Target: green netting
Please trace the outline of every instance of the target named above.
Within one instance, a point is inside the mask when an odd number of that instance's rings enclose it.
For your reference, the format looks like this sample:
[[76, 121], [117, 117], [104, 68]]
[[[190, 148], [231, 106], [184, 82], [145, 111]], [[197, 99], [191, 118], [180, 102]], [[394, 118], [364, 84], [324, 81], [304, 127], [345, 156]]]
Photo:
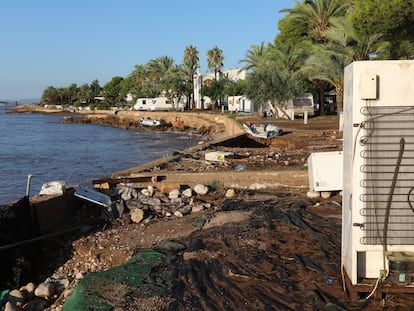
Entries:
[[145, 278], [148, 277], [152, 269], [160, 264], [166, 257], [166, 255], [151, 249], [147, 249], [139, 253], [122, 265], [109, 270], [86, 275], [78, 284], [74, 292], [69, 298], [64, 305], [62, 311], [83, 311], [87, 310], [100, 311], [112, 310], [114, 306], [118, 305], [120, 301], [130, 294], [134, 289], [138, 288]]
[[0, 309], [8, 300], [9, 290], [4, 290], [0, 292]]

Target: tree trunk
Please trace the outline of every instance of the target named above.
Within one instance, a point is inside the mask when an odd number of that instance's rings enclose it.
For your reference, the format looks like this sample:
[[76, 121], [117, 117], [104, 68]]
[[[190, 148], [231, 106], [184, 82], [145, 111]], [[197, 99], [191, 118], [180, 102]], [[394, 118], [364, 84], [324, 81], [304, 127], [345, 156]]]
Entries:
[[315, 80], [314, 82], [318, 88], [319, 94], [319, 103], [320, 115], [325, 115], [325, 104], [324, 106], [325, 99], [324, 101], [325, 96], [324, 95], [327, 84], [327, 82], [320, 80]]

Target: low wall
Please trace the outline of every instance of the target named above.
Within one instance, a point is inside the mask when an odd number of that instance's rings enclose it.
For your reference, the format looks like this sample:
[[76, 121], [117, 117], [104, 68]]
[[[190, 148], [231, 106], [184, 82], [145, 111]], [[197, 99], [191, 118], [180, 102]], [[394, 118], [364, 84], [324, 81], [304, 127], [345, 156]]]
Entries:
[[116, 114], [121, 118], [126, 118], [130, 119], [132, 118], [138, 120], [142, 118], [162, 119], [167, 122], [173, 122], [178, 118], [184, 121], [184, 125], [194, 128], [199, 128], [203, 126], [209, 127], [208, 126], [214, 125], [219, 128], [215, 135], [215, 139], [221, 139], [227, 136], [231, 136], [244, 133], [242, 126], [236, 121], [227, 117], [227, 115], [216, 114], [203, 112], [204, 113], [196, 112], [157, 112], [135, 111], [120, 111]]

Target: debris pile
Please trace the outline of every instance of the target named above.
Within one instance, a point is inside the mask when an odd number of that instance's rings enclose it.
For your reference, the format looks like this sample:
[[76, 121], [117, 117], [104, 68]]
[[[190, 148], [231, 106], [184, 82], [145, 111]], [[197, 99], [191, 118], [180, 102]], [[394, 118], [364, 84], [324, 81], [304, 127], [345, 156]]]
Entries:
[[164, 217], [182, 217], [190, 213], [199, 212], [203, 210], [212, 208], [211, 204], [204, 201], [199, 197], [207, 194], [209, 190], [208, 186], [201, 184], [196, 184], [193, 188], [189, 187], [182, 189], [180, 184], [176, 183], [162, 183], [159, 189], [151, 185], [140, 190], [135, 189], [132, 185], [122, 184], [113, 189], [111, 197], [118, 198], [112, 204], [109, 211], [113, 217], [120, 217], [127, 216], [132, 222], [139, 223], [145, 219], [159, 218]]

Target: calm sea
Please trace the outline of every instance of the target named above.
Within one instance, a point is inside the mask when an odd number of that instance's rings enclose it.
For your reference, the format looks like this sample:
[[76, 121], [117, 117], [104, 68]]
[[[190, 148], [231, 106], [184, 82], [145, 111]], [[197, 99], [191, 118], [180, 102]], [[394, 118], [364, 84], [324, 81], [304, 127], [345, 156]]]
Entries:
[[65, 124], [58, 122], [65, 116], [59, 115], [29, 114], [10, 114], [0, 106], [0, 204], [9, 203], [18, 199], [25, 195], [28, 175], [32, 175], [30, 191], [31, 196], [37, 194], [44, 183], [51, 181], [65, 181], [66, 185], [74, 185], [102, 177], [109, 177], [114, 172], [122, 170], [170, 155], [177, 150], [183, 150], [195, 145], [200, 138], [181, 133], [161, 132], [145, 132], [133, 130], [129, 130], [85, 124]]

